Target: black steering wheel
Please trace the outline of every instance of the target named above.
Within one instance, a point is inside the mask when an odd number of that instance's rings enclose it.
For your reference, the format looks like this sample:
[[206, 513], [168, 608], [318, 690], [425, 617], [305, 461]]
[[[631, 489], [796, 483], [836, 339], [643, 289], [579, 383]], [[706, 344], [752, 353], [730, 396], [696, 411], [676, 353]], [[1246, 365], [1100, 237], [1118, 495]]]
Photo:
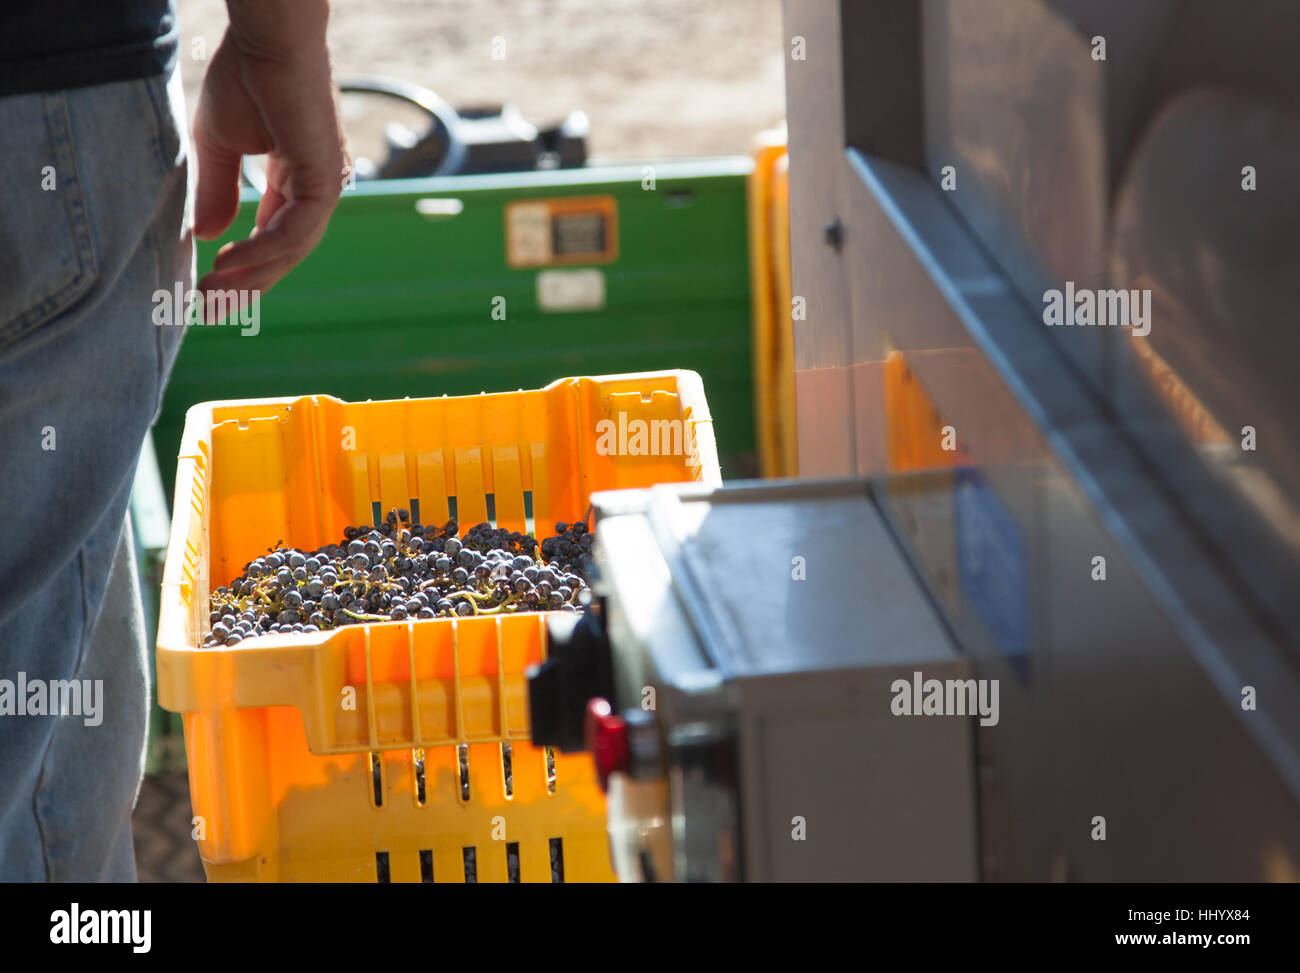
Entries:
[[[466, 145], [459, 135], [461, 120], [455, 109], [429, 89], [398, 80], [367, 76], [347, 78], [340, 80], [340, 105], [344, 128], [353, 156], [353, 172], [341, 174], [341, 178], [354, 177], [357, 181], [452, 175], [462, 168], [466, 155]], [[264, 156], [245, 156], [240, 167], [244, 181], [259, 192], [266, 192], [266, 178]]]

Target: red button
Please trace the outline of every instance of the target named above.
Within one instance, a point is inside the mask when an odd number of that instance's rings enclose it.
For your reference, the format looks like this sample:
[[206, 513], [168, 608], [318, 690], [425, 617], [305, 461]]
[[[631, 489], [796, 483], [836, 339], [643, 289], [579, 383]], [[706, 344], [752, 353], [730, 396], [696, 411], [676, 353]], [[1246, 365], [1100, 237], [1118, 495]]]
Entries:
[[613, 714], [609, 702], [602, 698], [594, 698], [588, 702], [585, 725], [585, 740], [587, 748], [593, 755], [602, 791], [606, 789], [610, 773], [627, 770], [630, 760], [627, 724], [623, 718]]

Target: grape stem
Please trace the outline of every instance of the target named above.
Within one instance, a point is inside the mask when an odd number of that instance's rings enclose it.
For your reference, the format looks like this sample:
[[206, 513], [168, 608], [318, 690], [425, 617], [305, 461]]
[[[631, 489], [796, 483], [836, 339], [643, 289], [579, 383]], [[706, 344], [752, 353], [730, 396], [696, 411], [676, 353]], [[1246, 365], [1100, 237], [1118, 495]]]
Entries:
[[356, 613], [344, 608], [340, 610], [345, 614], [352, 618], [363, 621], [373, 620], [378, 621], [391, 621], [392, 619], [388, 616], [381, 615]]

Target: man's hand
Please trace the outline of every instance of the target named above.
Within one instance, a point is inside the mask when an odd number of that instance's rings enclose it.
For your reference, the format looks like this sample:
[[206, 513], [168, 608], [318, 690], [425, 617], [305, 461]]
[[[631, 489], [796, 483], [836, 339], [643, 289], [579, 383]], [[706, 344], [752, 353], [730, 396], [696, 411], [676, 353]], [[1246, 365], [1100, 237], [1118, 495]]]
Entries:
[[213, 270], [198, 283], [200, 292], [267, 290], [310, 252], [322, 235], [341, 191], [347, 158], [325, 39], [328, 4], [322, 0], [227, 0], [232, 23], [212, 59], [203, 84], [194, 125], [198, 178], [194, 233], [202, 239], [216, 238], [231, 224], [237, 209], [241, 156], [267, 153], [267, 188], [258, 207], [255, 228], [248, 239], [229, 243], [215, 257]]

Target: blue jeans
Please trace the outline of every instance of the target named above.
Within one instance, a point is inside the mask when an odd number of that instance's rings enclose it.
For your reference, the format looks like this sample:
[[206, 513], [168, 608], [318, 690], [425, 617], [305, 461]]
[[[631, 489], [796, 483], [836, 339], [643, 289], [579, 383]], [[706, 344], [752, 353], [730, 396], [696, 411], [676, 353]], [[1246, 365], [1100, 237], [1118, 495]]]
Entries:
[[0, 98], [0, 155], [7, 171], [0, 185], [0, 881], [135, 880], [130, 815], [142, 776], [148, 713], [148, 669], [126, 512], [137, 456], [156, 413], [185, 328], [155, 326], [151, 315], [157, 290], [189, 289], [194, 273], [183, 96], [178, 74], [65, 91]]

